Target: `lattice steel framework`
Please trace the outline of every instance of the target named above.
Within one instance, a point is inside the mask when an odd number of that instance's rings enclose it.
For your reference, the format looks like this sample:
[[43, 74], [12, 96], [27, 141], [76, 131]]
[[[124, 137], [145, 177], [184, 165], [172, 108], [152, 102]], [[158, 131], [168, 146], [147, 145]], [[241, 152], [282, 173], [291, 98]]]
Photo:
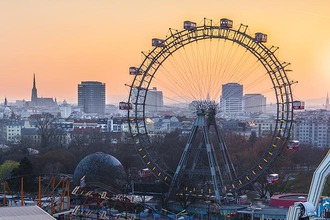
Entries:
[[291, 85], [293, 82], [288, 79], [286, 72], [290, 63], [279, 61], [274, 53], [279, 49], [274, 46], [269, 47], [263, 43], [257, 41], [251, 36], [247, 34], [247, 26], [242, 24], [236, 29], [223, 28], [218, 25], [213, 25], [212, 20], [204, 19], [204, 25], [197, 26], [195, 30], [179, 30], [170, 29], [170, 35], [165, 39], [162, 47], [154, 47], [150, 52], [146, 53], [142, 52], [144, 59], [138, 69], [141, 74], [137, 74], [132, 82], [128, 102], [133, 107], [128, 112], [129, 129], [133, 139], [135, 147], [145, 166], [149, 168], [157, 178], [170, 186], [173, 176], [169, 171], [166, 165], [152, 147], [150, 141], [146, 127], [145, 114], [145, 107], [146, 97], [150, 85], [158, 69], [169, 56], [174, 55], [177, 50], [193, 42], [209, 39], [221, 39], [233, 42], [243, 47], [256, 57], [266, 71], [272, 84], [276, 98], [276, 123], [273, 134], [271, 144], [265, 147], [265, 151], [262, 156], [245, 174], [233, 179], [230, 184], [224, 186], [223, 191], [238, 190], [254, 181], [264, 173], [280, 154], [288, 138], [289, 138], [293, 120], [292, 96]]
[[[180, 160], [171, 182], [168, 193], [165, 198], [166, 202], [175, 194], [183, 194], [182, 191], [188, 190], [187, 188], [193, 189], [188, 193], [196, 195], [206, 195], [210, 198], [214, 197], [215, 201], [220, 204], [222, 202], [220, 197], [226, 194], [225, 188], [226, 178], [231, 183], [236, 176], [236, 172], [228, 153], [227, 147], [222, 134], [219, 131], [215, 118], [217, 110], [217, 106], [214, 101], [204, 100], [206, 101], [199, 101], [196, 107], [196, 111], [197, 117], [194, 121], [189, 137], [184, 149]], [[208, 170], [203, 167], [199, 166], [200, 162], [204, 160], [202, 156], [205, 152], [208, 162]], [[215, 143], [211, 142], [210, 127], [214, 128], [216, 139]], [[219, 164], [219, 159], [217, 156], [217, 150], [220, 152], [223, 163], [224, 169], [223, 172]], [[197, 147], [194, 147], [194, 141], [196, 144], [196, 137], [199, 131], [201, 134], [201, 139]], [[213, 189], [212, 196], [208, 190], [212, 188]], [[208, 189], [204, 188], [208, 185]], [[208, 181], [204, 178], [207, 177]]]

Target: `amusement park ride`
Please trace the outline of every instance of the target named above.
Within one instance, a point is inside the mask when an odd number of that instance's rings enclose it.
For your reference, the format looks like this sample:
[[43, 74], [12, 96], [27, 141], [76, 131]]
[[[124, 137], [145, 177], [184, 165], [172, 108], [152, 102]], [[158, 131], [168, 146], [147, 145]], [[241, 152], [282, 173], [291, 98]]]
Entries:
[[[302, 110], [306, 107], [304, 101], [293, 100], [291, 86], [294, 82], [289, 80], [286, 73], [289, 63], [278, 61], [275, 54], [278, 48], [273, 46], [269, 48], [265, 44], [267, 40], [267, 35], [259, 32], [253, 37], [247, 34], [247, 26], [241, 24], [237, 30], [233, 30], [233, 20], [222, 18], [219, 25], [214, 25], [212, 20], [204, 19], [204, 23], [200, 25], [190, 21], [185, 21], [181, 31], [170, 29], [170, 35], [165, 39], [153, 38], [152, 43], [153, 49], [148, 53], [143, 53], [144, 59], [141, 66], [129, 68], [130, 75], [134, 75], [134, 79], [130, 87], [129, 101], [120, 103], [120, 109], [127, 111], [129, 126], [135, 147], [148, 171], [169, 186], [169, 191], [166, 197], [167, 201], [179, 195], [194, 194], [199, 196], [208, 195], [207, 200], [212, 195], [214, 202], [220, 204], [224, 202], [219, 198], [229, 192], [237, 192], [244, 187], [254, 182], [259, 176], [266, 175], [267, 183], [272, 184], [278, 183], [279, 175], [274, 173], [267, 175], [273, 163], [285, 147], [290, 150], [299, 150], [299, 141], [290, 139], [290, 132], [292, 127], [294, 110]], [[242, 47], [255, 56], [264, 68], [272, 83], [276, 98], [276, 124], [271, 142], [262, 156], [251, 169], [242, 175], [238, 176], [233, 165], [227, 148], [225, 139], [219, 126], [216, 122], [217, 108], [216, 102], [210, 101], [208, 96], [198, 100], [195, 106], [196, 117], [182, 155], [175, 172], [170, 172], [167, 166], [162, 163], [160, 157], [154, 152], [149, 136], [145, 120], [146, 116], [146, 99], [151, 82], [156, 78], [156, 74], [166, 60], [187, 45], [207, 39], [215, 39], [229, 41]], [[324, 184], [330, 172], [330, 150], [327, 155], [314, 173], [307, 200], [303, 203], [299, 202], [290, 207], [287, 216], [288, 220], [306, 219], [315, 215], [315, 210], [318, 204]], [[198, 167], [202, 151], [206, 152], [208, 163], [206, 167]], [[201, 135], [201, 139], [195, 148], [192, 146], [199, 129]], [[215, 131], [217, 143], [212, 143], [210, 136], [212, 126]], [[221, 159], [217, 158], [216, 148], [220, 149]], [[208, 182], [208, 186], [204, 190], [203, 183]]]
[[64, 210], [70, 210], [70, 180], [66, 177], [62, 177], [58, 180], [56, 177], [47, 178], [47, 183], [45, 187], [42, 187], [43, 178], [39, 176], [37, 179], [38, 185], [38, 193], [35, 198], [26, 198], [24, 192], [24, 177], [21, 177], [20, 182], [20, 195], [17, 195], [12, 192], [7, 181], [4, 181], [3, 188], [3, 200], [2, 202], [3, 206], [18, 206], [33, 205], [35, 204], [41, 208], [47, 211], [52, 215], [56, 213], [62, 212]]
[[[152, 43], [153, 49], [147, 53], [143, 52], [144, 58], [140, 66], [129, 68], [129, 73], [135, 77], [130, 87], [130, 94], [127, 102], [119, 102], [119, 109], [127, 111], [129, 126], [135, 147], [146, 168], [152, 172], [154, 176], [169, 186], [169, 191], [166, 197], [166, 201], [185, 195], [195, 196], [207, 200], [211, 198], [218, 204], [223, 203], [222, 198], [228, 193], [237, 193], [242, 189], [254, 182], [260, 177], [269, 173], [270, 167], [285, 147], [291, 150], [297, 150], [300, 142], [290, 139], [290, 133], [293, 121], [293, 110], [304, 109], [304, 102], [293, 100], [291, 86], [295, 82], [289, 80], [287, 74], [289, 63], [279, 61], [275, 55], [278, 47], [273, 46], [269, 47], [265, 45], [267, 38], [266, 34], [258, 32], [252, 37], [247, 32], [247, 25], [240, 24], [236, 31], [233, 27], [233, 21], [224, 17], [217, 26], [212, 20], [205, 19], [201, 25], [190, 21], [185, 21], [181, 31], [171, 29], [166, 39], [153, 38]], [[276, 111], [275, 126], [270, 144], [266, 147], [262, 157], [247, 171], [243, 174], [238, 175], [233, 165], [222, 129], [221, 124], [217, 124], [218, 104], [209, 99], [209, 93], [203, 97], [196, 98], [197, 94], [190, 99], [195, 103], [195, 117], [189, 137], [182, 154], [179, 164], [174, 172], [170, 170], [157, 153], [150, 139], [146, 122], [147, 112], [147, 96], [149, 88], [153, 86], [152, 82], [160, 78], [157, 74], [163, 67], [168, 59], [172, 58], [181, 50], [185, 50], [191, 44], [199, 44], [199, 41], [214, 40], [234, 43], [258, 60], [271, 83], [276, 98]], [[203, 77], [192, 90], [204, 91], [205, 84]], [[278, 181], [278, 174], [271, 174], [267, 176], [267, 181], [271, 183]], [[178, 83], [174, 80], [170, 85], [179, 84], [181, 88], [184, 82]], [[211, 133], [216, 135], [216, 142], [212, 141]], [[188, 70], [182, 75], [190, 75]], [[203, 84], [203, 88], [199, 89], [199, 84]], [[197, 139], [198, 133], [201, 137], [199, 141]], [[213, 84], [207, 88], [214, 88]], [[180, 89], [173, 89], [179, 93]], [[216, 73], [221, 75], [221, 70]], [[171, 78], [169, 73], [167, 78]]]
[[330, 152], [329, 150], [327, 154], [314, 172], [307, 199], [307, 201], [305, 202], [297, 202], [292, 206], [289, 209], [286, 220], [290, 220], [307, 219], [315, 217], [315, 219], [321, 219], [323, 218], [316, 217], [316, 210], [319, 204], [320, 197], [324, 187], [324, 185], [330, 173]]

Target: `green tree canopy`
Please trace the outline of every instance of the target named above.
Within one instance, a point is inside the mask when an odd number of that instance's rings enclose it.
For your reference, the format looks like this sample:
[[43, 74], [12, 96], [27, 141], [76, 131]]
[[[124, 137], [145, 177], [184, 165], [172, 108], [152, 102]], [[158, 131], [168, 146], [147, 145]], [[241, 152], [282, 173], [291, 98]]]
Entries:
[[0, 179], [3, 180], [8, 179], [10, 176], [13, 169], [18, 167], [19, 166], [19, 162], [14, 161], [10, 160], [6, 160], [3, 164], [0, 165]]
[[20, 190], [20, 186], [19, 181], [20, 183], [20, 178], [23, 177], [24, 179], [24, 190], [30, 192], [32, 192], [36, 190], [36, 184], [34, 183], [33, 166], [30, 160], [26, 157], [24, 157], [20, 162], [18, 166], [19, 167], [14, 168], [11, 173], [11, 177], [10, 181], [8, 181], [10, 186], [12, 190], [16, 191]]

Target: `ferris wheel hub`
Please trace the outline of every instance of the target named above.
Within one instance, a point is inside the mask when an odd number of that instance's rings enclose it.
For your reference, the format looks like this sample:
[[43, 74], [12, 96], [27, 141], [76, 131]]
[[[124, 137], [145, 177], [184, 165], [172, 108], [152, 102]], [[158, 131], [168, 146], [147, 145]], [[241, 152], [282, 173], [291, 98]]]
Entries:
[[200, 101], [197, 101], [195, 105], [197, 115], [201, 114], [209, 113], [213, 112], [216, 113], [218, 109], [218, 105], [215, 101], [211, 100], [204, 100]]

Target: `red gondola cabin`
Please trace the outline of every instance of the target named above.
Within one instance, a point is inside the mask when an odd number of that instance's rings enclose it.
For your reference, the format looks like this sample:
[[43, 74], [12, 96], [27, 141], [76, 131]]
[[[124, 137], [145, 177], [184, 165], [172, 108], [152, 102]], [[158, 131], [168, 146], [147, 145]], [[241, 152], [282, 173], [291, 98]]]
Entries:
[[138, 173], [139, 177], [144, 178], [151, 177], [152, 175], [151, 171], [147, 168], [143, 169], [142, 169], [138, 171]]
[[190, 31], [196, 30], [197, 28], [197, 26], [195, 22], [188, 21], [184, 21], [184, 29]]
[[305, 107], [305, 103], [301, 101], [293, 101], [293, 109], [296, 110], [303, 110]]
[[267, 41], [267, 35], [262, 33], [255, 33], [255, 40], [258, 42], [266, 43]]
[[299, 144], [301, 143], [297, 140], [290, 140], [288, 141], [287, 142], [287, 149], [292, 150], [298, 150], [299, 148]]
[[233, 21], [229, 19], [225, 18], [221, 18], [223, 19], [220, 19], [220, 27], [223, 28], [232, 28], [233, 26]]
[[130, 67], [129, 70], [129, 74], [132, 75], [141, 75], [142, 73], [142, 72], [139, 68], [135, 67]]
[[153, 38], [152, 41], [152, 46], [157, 47], [164, 47], [165, 45], [165, 41], [161, 39], [155, 38]]
[[274, 184], [278, 183], [279, 179], [279, 175], [277, 174], [271, 174], [267, 175], [266, 179], [267, 183], [272, 184]]
[[119, 109], [122, 110], [128, 110], [132, 109], [132, 104], [130, 103], [123, 102], [119, 102]]

